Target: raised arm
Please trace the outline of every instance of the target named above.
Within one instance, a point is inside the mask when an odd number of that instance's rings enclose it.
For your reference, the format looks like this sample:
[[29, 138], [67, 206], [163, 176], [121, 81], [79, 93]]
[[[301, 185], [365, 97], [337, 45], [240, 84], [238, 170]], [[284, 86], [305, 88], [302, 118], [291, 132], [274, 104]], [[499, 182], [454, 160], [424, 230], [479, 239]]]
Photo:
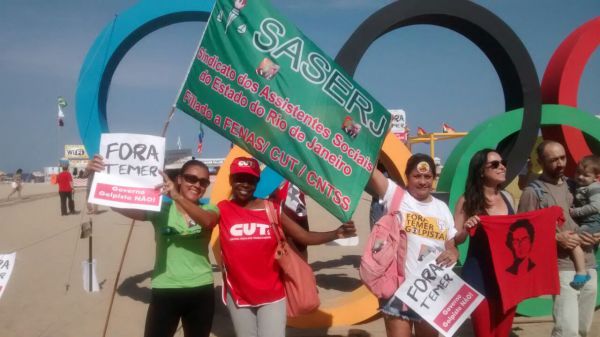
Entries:
[[159, 171], [164, 180], [163, 191], [168, 194], [173, 201], [187, 213], [189, 217], [201, 226], [205, 228], [213, 228], [217, 223], [219, 219], [219, 215], [215, 212], [198, 207], [197, 203], [188, 200], [181, 195], [177, 190], [176, 184], [162, 171]]
[[341, 238], [351, 237], [356, 235], [356, 229], [352, 220], [349, 221], [343, 224], [335, 230], [326, 232], [319, 232], [307, 231], [284, 213], [283, 211], [280, 216], [280, 221], [285, 233], [300, 243], [306, 245], [316, 245], [326, 243]]
[[374, 196], [380, 199], [383, 198], [388, 187], [388, 179], [384, 176], [382, 172], [375, 168], [367, 184], [367, 192]]

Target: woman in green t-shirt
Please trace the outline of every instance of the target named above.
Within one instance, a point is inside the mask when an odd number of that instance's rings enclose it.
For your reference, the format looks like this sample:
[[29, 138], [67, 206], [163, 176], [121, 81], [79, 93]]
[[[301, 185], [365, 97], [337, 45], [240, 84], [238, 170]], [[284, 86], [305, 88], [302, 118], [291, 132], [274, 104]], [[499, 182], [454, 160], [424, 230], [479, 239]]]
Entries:
[[[172, 337], [181, 319], [185, 337], [209, 336], [214, 312], [214, 297], [212, 269], [208, 257], [208, 246], [212, 229], [218, 220], [218, 209], [211, 205], [202, 205], [198, 202], [210, 184], [208, 167], [200, 161], [190, 160], [184, 164], [174, 182], [161, 171], [164, 181], [161, 192], [170, 199], [163, 201], [161, 212], [154, 212], [132, 209], [121, 209], [113, 208], [113, 210], [132, 219], [151, 222], [155, 228], [156, 256], [152, 280], [152, 295], [147, 314], [144, 337]], [[88, 170], [98, 172], [104, 169], [103, 158], [97, 154], [88, 165]]]

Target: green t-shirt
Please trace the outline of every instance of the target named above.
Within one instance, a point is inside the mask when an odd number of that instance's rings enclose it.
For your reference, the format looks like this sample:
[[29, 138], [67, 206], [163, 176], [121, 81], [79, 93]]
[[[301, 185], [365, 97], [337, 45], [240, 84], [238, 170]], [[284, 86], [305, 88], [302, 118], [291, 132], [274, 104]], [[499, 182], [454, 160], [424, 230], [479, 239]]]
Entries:
[[[195, 223], [189, 224], [173, 203], [169, 201], [164, 201], [160, 212], [147, 212], [147, 220], [153, 223], [155, 231], [156, 255], [152, 281], [152, 288], [188, 288], [206, 285], [213, 283], [212, 268], [208, 258], [208, 247], [212, 231], [203, 228]], [[202, 209], [218, 212], [218, 208], [213, 205], [201, 205]], [[185, 232], [181, 231], [182, 228], [188, 229]]]

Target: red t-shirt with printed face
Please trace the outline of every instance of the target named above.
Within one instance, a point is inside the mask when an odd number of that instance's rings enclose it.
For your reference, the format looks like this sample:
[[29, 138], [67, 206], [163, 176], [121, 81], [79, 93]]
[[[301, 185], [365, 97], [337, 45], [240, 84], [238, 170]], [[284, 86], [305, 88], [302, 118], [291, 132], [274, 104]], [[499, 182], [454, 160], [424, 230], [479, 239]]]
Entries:
[[[270, 226], [267, 214], [264, 209], [253, 210], [243, 208], [228, 200], [224, 200], [217, 204], [220, 212], [219, 233], [223, 261], [225, 268], [226, 287], [236, 304], [241, 307], [246, 306], [258, 306], [278, 301], [285, 298], [285, 291], [280, 276], [280, 268], [275, 259], [275, 252], [277, 243]], [[223, 301], [225, 302], [226, 290], [223, 286]], [[275, 209], [280, 210], [280, 203]]]
[[63, 171], [58, 174], [57, 179], [57, 183], [59, 188], [59, 192], [71, 192], [72, 190], [71, 183], [73, 179], [72, 180], [72, 175], [67, 171]]
[[561, 291], [558, 277], [557, 246], [555, 236], [556, 228], [564, 222], [563, 211], [558, 205], [543, 209], [514, 215], [498, 216], [480, 216], [482, 226], [487, 235], [496, 278], [499, 287], [503, 308], [505, 312], [525, 299], [550, 294], [557, 294]]

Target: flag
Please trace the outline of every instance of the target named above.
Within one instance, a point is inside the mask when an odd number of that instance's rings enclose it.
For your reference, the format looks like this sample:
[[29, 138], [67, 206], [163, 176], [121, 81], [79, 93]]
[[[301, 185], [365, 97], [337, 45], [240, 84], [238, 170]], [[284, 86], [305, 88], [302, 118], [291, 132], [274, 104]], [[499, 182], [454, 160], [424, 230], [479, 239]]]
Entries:
[[64, 108], [68, 106], [68, 104], [66, 100], [61, 96], [59, 96], [57, 100], [58, 106], [62, 108]]
[[58, 112], [58, 125], [59, 127], [63, 127], [64, 125], [64, 120], [65, 116], [63, 111], [62, 108], [64, 108], [68, 105], [65, 99], [61, 96], [59, 96], [57, 100]]
[[455, 133], [456, 131], [455, 129], [450, 126], [446, 123], [443, 123], [442, 125], [442, 129], [443, 133]]
[[558, 274], [557, 249], [555, 235], [557, 226], [564, 222], [563, 211], [558, 205], [543, 209], [514, 215], [500, 216], [480, 216], [481, 224], [487, 236], [497, 282], [499, 287], [501, 300], [504, 312], [515, 306], [525, 299], [544, 295], [561, 293]]
[[420, 127], [418, 127], [417, 130], [417, 135], [420, 136], [426, 135], [428, 132], [422, 128]]
[[180, 137], [178, 135], [177, 144], [178, 150], [181, 150], [182, 145]]
[[200, 123], [199, 133], [198, 136], [198, 140], [197, 151], [199, 158], [202, 152], [203, 144], [204, 131], [202, 125], [202, 123]]
[[[390, 113], [290, 22], [278, 13], [267, 1], [217, 0], [177, 99], [176, 107], [228, 139], [301, 189], [324, 208], [342, 221], [349, 220], [359, 202], [374, 166], [391, 120]], [[338, 90], [339, 83], [343, 83], [344, 90]]]

